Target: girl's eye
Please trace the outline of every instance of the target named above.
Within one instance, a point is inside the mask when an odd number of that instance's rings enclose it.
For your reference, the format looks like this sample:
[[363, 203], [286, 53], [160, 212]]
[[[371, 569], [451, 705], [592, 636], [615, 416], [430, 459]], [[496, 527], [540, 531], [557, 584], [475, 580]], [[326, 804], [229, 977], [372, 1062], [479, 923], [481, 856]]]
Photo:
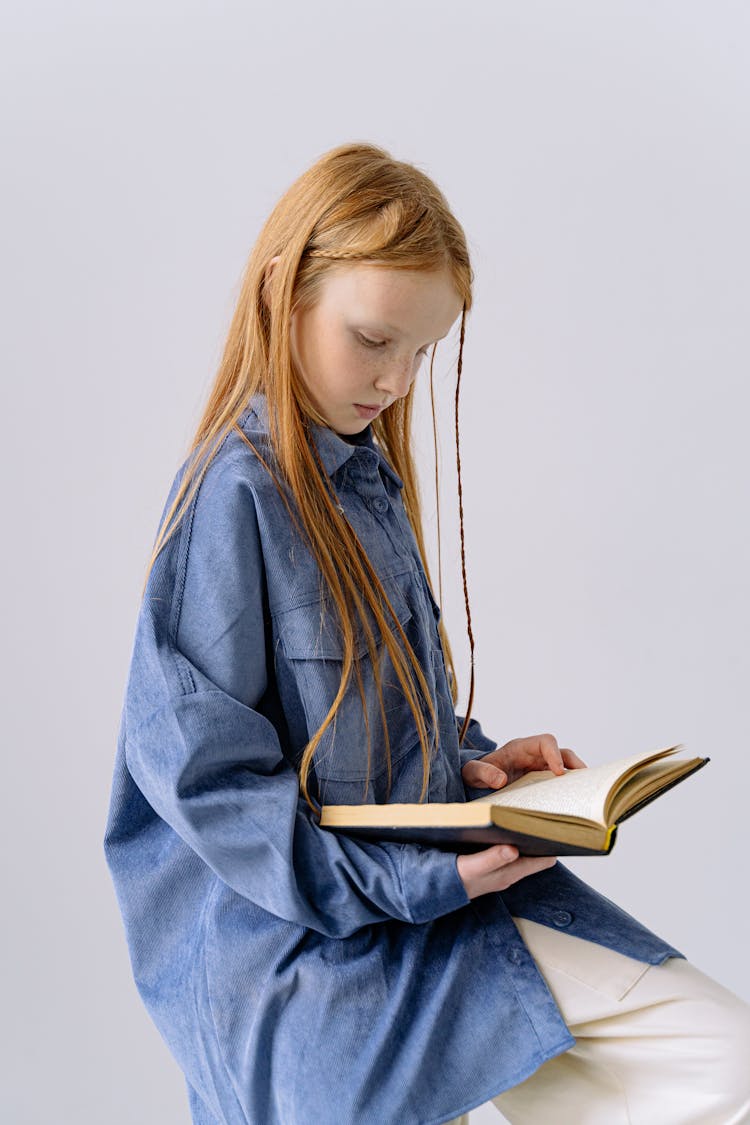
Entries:
[[360, 340], [365, 346], [372, 347], [380, 347], [385, 345], [386, 341], [374, 341], [370, 339], [359, 333], [358, 335]]
[[[378, 348], [386, 345], [387, 341], [374, 341], [365, 336], [361, 333], [357, 334], [363, 346]], [[417, 355], [421, 357], [426, 356], [429, 350], [429, 345], [428, 345], [418, 351]]]

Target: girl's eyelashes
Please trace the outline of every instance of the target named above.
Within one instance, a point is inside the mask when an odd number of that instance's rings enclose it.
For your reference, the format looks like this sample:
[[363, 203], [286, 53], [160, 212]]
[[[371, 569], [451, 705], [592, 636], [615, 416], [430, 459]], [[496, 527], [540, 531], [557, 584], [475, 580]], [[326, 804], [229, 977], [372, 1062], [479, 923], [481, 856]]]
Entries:
[[374, 341], [366, 337], [361, 333], [357, 333], [358, 337], [362, 344], [368, 347], [381, 347], [386, 345], [386, 341]]
[[[361, 343], [366, 347], [377, 348], [386, 346], [387, 341], [374, 341], [358, 332], [357, 335]], [[430, 345], [427, 345], [418, 351], [417, 355], [422, 356], [426, 356]]]

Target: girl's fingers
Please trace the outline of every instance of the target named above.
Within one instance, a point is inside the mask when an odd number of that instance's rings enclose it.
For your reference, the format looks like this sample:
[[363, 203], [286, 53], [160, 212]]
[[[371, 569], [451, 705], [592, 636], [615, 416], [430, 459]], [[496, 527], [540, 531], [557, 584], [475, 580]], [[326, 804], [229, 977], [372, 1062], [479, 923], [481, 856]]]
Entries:
[[506, 784], [508, 780], [507, 773], [490, 762], [472, 761], [465, 764], [461, 772], [463, 780], [468, 786], [478, 788], [499, 788]]
[[520, 856], [517, 848], [510, 845], [497, 845], [488, 849], [472, 854], [459, 855], [456, 860], [459, 875], [470, 898], [491, 892], [504, 890], [526, 876], [554, 866], [557, 861], [556, 857]]
[[565, 748], [561, 750], [562, 759], [567, 768], [587, 768], [585, 762], [569, 748]]
[[557, 774], [562, 774], [565, 768], [563, 758], [554, 736], [547, 734], [538, 737], [538, 747], [548, 768]]
[[553, 856], [521, 856], [516, 863], [516, 867], [514, 870], [517, 874], [519, 879], [531, 874], [553, 867], [557, 863], [557, 858]]
[[483, 767], [483, 776], [485, 779], [488, 787], [500, 787], [506, 784], [508, 780], [508, 776], [506, 772], [497, 767], [488, 764]]
[[485, 869], [485, 873], [489, 874], [493, 871], [499, 871], [512, 865], [514, 874], [519, 879], [528, 874], [551, 867], [556, 863], [556, 856], [531, 856], [519, 854], [518, 849], [511, 845], [499, 845], [494, 856], [486, 856], [491, 862]]
[[560, 777], [567, 769], [586, 768], [586, 764], [571, 748], [559, 748], [556, 738], [551, 733], [512, 740], [493, 753], [496, 760], [504, 760], [509, 767], [506, 771], [489, 761], [468, 762], [463, 768], [462, 775], [467, 784], [474, 787], [488, 787], [499, 788], [531, 769], [548, 769]]
[[586, 768], [586, 763], [573, 751], [569, 748], [559, 748], [553, 735], [541, 735], [538, 740], [538, 746], [549, 769], [558, 774], [562, 774], [565, 768]]
[[517, 860], [519, 856], [518, 849], [512, 845], [507, 844], [503, 845], [493, 845], [489, 848], [480, 850], [474, 853], [468, 853], [461, 856], [461, 860], [471, 876], [485, 876], [490, 875], [505, 866]]

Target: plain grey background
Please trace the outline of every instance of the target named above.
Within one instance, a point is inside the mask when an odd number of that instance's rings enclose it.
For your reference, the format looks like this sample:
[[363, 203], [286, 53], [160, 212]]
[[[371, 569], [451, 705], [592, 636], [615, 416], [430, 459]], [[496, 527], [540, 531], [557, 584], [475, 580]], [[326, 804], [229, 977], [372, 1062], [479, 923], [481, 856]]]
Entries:
[[[277, 196], [321, 153], [346, 140], [373, 140], [434, 176], [466, 230], [476, 273], [475, 306], [468, 319], [461, 393], [462, 458], [468, 576], [476, 650], [475, 715], [496, 740], [549, 731], [591, 763], [680, 741], [693, 753], [712, 756], [710, 767], [623, 826], [611, 857], [570, 862], [575, 870], [682, 949], [698, 965], [750, 1000], [747, 906], [748, 528], [748, 342], [750, 10], [741, 2], [440, 2], [196, 3], [134, 0], [119, 4], [46, 2], [5, 5], [2, 74], [4, 509], [4, 924], [3, 1120], [16, 1125], [76, 1123], [187, 1125], [183, 1078], [136, 994], [102, 844], [117, 730], [141, 582], [163, 500], [206, 400], [249, 249]], [[438, 356], [444, 609], [466, 702], [469, 659], [460, 570], [452, 415], [458, 330]], [[436, 549], [431, 424], [426, 412], [417, 431], [430, 550]], [[501, 1120], [491, 1105], [471, 1112], [472, 1125]], [[426, 367], [419, 393], [428, 411]]]

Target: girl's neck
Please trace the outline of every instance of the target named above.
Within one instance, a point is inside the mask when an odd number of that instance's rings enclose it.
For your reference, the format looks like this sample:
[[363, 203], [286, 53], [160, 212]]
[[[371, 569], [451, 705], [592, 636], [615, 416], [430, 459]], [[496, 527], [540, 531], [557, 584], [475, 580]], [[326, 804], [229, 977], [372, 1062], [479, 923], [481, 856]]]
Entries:
[[371, 432], [371, 424], [369, 424], [360, 432], [352, 434], [342, 434], [335, 431], [339, 437], [351, 444], [369, 444]]

